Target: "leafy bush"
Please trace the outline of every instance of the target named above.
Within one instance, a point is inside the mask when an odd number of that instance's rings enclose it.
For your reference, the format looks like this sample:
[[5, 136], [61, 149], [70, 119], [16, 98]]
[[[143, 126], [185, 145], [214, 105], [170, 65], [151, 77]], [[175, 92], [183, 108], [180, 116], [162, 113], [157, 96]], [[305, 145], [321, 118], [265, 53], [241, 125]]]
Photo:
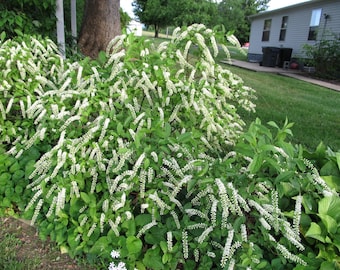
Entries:
[[302, 208], [308, 195], [323, 198], [323, 190], [336, 194], [321, 180], [304, 159], [302, 149], [285, 142], [292, 124], [285, 123], [283, 129], [270, 122], [271, 127], [277, 130], [275, 135], [258, 120], [252, 124], [247, 132], [242, 131], [243, 122], [236, 110], [241, 107], [253, 112], [253, 90], [243, 85], [242, 80], [214, 62], [213, 56], [218, 54], [213, 32], [202, 25], [193, 25], [182, 31], [175, 30], [173, 39], [154, 48], [148, 40], [136, 39], [132, 36], [120, 36], [111, 42], [106, 53], [102, 53], [97, 61], [86, 59], [80, 62], [65, 61], [56, 54], [55, 45], [49, 41], [40, 42], [34, 39], [22, 42], [8, 41], [1, 44], [0, 50], [3, 60], [0, 89], [1, 131], [2, 148], [19, 159], [33, 148], [42, 153], [35, 165], [27, 188], [32, 191], [32, 197], [27, 201], [25, 216], [37, 224], [42, 238], [49, 236], [59, 244], [62, 250], [74, 255], [86, 253], [91, 261], [99, 258], [109, 262], [111, 250], [119, 250], [121, 258], [130, 269], [209, 269], [214, 268], [293, 269], [296, 264], [306, 265], [316, 259], [313, 254], [304, 253], [296, 255], [305, 249], [299, 230]]
[[0, 151], [0, 211], [1, 216], [5, 212], [8, 214], [14, 214], [19, 211], [24, 211], [27, 203], [32, 196], [32, 191], [27, 189], [26, 188], [29, 183], [29, 176], [34, 170], [34, 165], [37, 159], [40, 155], [38, 151], [33, 147], [27, 151], [18, 159], [12, 156], [8, 156], [1, 148]]
[[0, 19], [0, 33], [7, 38], [14, 38], [12, 37], [34, 34], [39, 34], [54, 37], [56, 19], [54, 15], [55, 13], [55, 6], [56, 4], [54, 0], [47, 0], [43, 1], [35, 0], [13, 0], [9, 1], [1, 1], [0, 6], [1, 13], [2, 15]]
[[[313, 250], [317, 251], [318, 257], [322, 263], [317, 269], [325, 270], [330, 269], [340, 269], [340, 253], [339, 232], [338, 228], [339, 220], [339, 211], [338, 211], [340, 204], [339, 196], [336, 194], [328, 194], [328, 197], [316, 199], [315, 196], [310, 196], [306, 199], [305, 212], [308, 217], [307, 221], [302, 228], [302, 232], [307, 241], [306, 246], [310, 246]], [[338, 193], [340, 190], [340, 153], [327, 148], [321, 143], [313, 153], [305, 152], [304, 156], [308, 157], [315, 165], [314, 170], [318, 169], [322, 178], [327, 184], [330, 187]]]
[[329, 40], [322, 40], [318, 42], [314, 45], [305, 45], [304, 48], [306, 55], [312, 59], [312, 64], [314, 65], [317, 75], [323, 78], [330, 79], [335, 79], [340, 80], [340, 39], [334, 35], [334, 38]]

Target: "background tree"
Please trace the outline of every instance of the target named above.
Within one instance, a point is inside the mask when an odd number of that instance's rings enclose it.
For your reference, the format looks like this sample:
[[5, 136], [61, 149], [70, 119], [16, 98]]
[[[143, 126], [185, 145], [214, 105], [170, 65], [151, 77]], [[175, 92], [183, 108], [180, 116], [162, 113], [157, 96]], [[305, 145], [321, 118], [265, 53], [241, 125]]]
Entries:
[[85, 10], [83, 18], [83, 21], [78, 42], [79, 47], [82, 53], [93, 58], [97, 57], [98, 53], [102, 50], [105, 50], [109, 42], [117, 35], [121, 34], [120, 17], [120, 0], [87, 0], [85, 6]]
[[120, 9], [120, 17], [121, 29], [126, 29], [129, 24], [130, 23], [132, 19], [127, 12], [125, 12], [121, 7]]
[[250, 25], [250, 21], [248, 20], [248, 16], [256, 14], [261, 11], [266, 10], [268, 6], [269, 0], [222, 0], [218, 5], [218, 10], [219, 16], [217, 16], [219, 24], [223, 24], [228, 31], [234, 31], [234, 34], [239, 40], [242, 43], [249, 41]]
[[208, 0], [188, 0], [184, 1], [180, 0], [135, 0], [133, 3], [135, 15], [139, 18], [141, 22], [148, 26], [153, 26], [155, 30], [155, 37], [158, 37], [158, 35], [160, 28], [168, 26], [183, 26], [190, 25], [194, 23], [202, 23], [209, 27], [216, 25], [216, 17], [218, 14], [217, 9], [217, 5], [214, 1]]
[[194, 23], [200, 23], [204, 24], [209, 27], [212, 27], [216, 25], [216, 18], [218, 15], [217, 5], [214, 1], [200, 0], [187, 0], [189, 1], [173, 0], [171, 5], [173, 17], [173, 21], [176, 26], [181, 26], [190, 25]]
[[135, 15], [139, 18], [141, 22], [148, 26], [153, 26], [155, 31], [155, 37], [158, 37], [160, 28], [167, 26], [172, 23], [172, 10], [170, 7], [170, 1], [166, 0], [135, 0], [133, 3], [134, 11]]

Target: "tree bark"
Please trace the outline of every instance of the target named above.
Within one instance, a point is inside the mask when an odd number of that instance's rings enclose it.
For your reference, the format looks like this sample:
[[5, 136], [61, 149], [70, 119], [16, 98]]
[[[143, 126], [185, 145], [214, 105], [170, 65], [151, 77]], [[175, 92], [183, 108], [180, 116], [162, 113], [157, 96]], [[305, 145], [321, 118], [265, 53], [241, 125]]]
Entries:
[[158, 24], [154, 24], [155, 32], [155, 33], [154, 37], [157, 38], [159, 37], [159, 25]]
[[78, 43], [80, 49], [83, 54], [92, 58], [97, 58], [99, 51], [105, 51], [108, 44], [114, 37], [121, 34], [120, 17], [120, 0], [86, 0], [84, 15]]

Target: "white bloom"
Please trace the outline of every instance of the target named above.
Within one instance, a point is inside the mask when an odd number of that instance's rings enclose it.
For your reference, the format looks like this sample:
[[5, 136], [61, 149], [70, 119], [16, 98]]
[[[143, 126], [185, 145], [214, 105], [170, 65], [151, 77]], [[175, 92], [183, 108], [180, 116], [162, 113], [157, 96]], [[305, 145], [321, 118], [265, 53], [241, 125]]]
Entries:
[[60, 192], [58, 193], [57, 197], [56, 210], [56, 214], [58, 214], [60, 210], [62, 210], [64, 208], [65, 202], [66, 192], [66, 188], [62, 188]]
[[199, 244], [202, 244], [207, 236], [209, 235], [209, 233], [213, 231], [214, 227], [212, 226], [209, 227], [204, 231], [203, 232], [198, 238], [198, 240], [197, 240]]
[[183, 255], [184, 259], [188, 259], [189, 256], [188, 251], [189, 253], [188, 248], [189, 250], [188, 245], [188, 235], [187, 231], [183, 230], [182, 233], [182, 239], [183, 251]]
[[88, 237], [90, 237], [93, 233], [97, 226], [97, 223], [93, 223], [93, 224], [87, 234]]
[[125, 263], [121, 262], [117, 263], [119, 264], [117, 265], [116, 266], [114, 262], [111, 262], [109, 266], [108, 270], [127, 270], [127, 267], [126, 269]]
[[168, 251], [171, 252], [173, 248], [173, 236], [171, 231], [167, 232], [167, 243]]
[[112, 250], [110, 254], [113, 259], [116, 259], [120, 257], [120, 252], [118, 251]]
[[138, 233], [136, 237], [139, 238], [148, 230], [154, 226], [157, 225], [157, 222], [153, 220], [153, 221], [143, 226], [141, 230]]
[[247, 242], [248, 238], [247, 240], [247, 229], [245, 224], [242, 224], [241, 227], [241, 235], [242, 241]]

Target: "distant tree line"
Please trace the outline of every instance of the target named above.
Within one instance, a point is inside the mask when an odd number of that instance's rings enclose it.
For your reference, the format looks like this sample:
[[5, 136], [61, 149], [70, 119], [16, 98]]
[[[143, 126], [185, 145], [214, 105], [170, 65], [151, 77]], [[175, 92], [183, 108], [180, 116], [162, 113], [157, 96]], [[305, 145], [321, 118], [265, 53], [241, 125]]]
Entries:
[[[167, 27], [187, 26], [196, 23], [201, 23], [210, 28], [221, 25], [228, 31], [232, 31], [241, 43], [249, 41], [250, 23], [247, 17], [266, 9], [269, 0], [184, 0], [133, 0], [134, 12], [141, 22], [154, 29], [156, 38], [161, 29]], [[119, 6], [119, 0], [77, 0], [77, 18], [79, 35], [78, 44], [84, 54], [95, 58], [99, 51], [104, 49], [111, 38], [120, 33], [119, 29], [129, 23], [129, 17], [120, 8], [120, 13], [114, 12]], [[38, 35], [48, 36], [56, 41], [56, 19], [55, 14], [56, 0], [14, 0], [8, 1], [0, 0], [0, 32], [1, 38], [11, 38], [24, 35]], [[70, 0], [64, 0], [66, 43], [70, 45], [74, 44], [70, 29]], [[111, 24], [115, 25], [117, 31], [112, 29]], [[87, 5], [92, 7], [86, 9]]]
[[151, 26], [155, 31], [155, 37], [158, 37], [159, 32], [162, 28], [170, 26], [183, 26], [190, 25], [194, 23], [202, 23], [211, 28], [217, 25], [223, 25], [227, 31], [233, 31], [241, 42], [245, 42], [249, 40], [250, 24], [248, 16], [255, 14], [266, 9], [269, 0], [223, 0], [218, 2], [210, 0], [133, 0], [134, 14], [147, 26]]

